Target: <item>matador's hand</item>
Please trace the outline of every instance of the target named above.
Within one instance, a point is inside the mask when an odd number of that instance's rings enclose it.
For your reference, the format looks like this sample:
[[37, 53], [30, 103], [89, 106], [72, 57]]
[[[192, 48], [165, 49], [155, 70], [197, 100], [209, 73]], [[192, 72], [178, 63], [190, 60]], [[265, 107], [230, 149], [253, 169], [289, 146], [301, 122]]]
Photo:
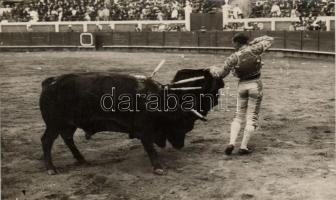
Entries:
[[216, 78], [220, 78], [221, 76], [220, 77], [221, 72], [220, 74], [220, 68], [219, 68], [215, 66], [211, 66], [205, 70], [208, 70], [212, 77]]

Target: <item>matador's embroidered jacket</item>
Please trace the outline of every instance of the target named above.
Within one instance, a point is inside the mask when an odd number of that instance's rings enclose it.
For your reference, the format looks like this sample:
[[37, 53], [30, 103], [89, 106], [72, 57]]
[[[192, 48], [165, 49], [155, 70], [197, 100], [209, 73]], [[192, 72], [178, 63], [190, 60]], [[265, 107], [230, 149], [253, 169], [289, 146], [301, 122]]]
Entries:
[[230, 55], [225, 61], [223, 65], [215, 66], [210, 67], [210, 71], [218, 77], [224, 78], [232, 71], [234, 75], [238, 77], [241, 80], [247, 80], [252, 78], [256, 78], [260, 76], [260, 70], [262, 65], [260, 55], [268, 49], [270, 48], [273, 42], [273, 38], [268, 36], [262, 36], [255, 39], [247, 45], [242, 46], [238, 51]]

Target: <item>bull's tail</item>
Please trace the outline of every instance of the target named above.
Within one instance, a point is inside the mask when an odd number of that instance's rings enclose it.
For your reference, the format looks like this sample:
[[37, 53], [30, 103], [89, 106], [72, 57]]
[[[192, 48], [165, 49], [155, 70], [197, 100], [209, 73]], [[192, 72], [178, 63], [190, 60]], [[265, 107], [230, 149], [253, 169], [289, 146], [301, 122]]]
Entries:
[[57, 77], [50, 77], [42, 81], [42, 90], [39, 101], [39, 104], [42, 116], [45, 122], [50, 121], [50, 117], [54, 115], [51, 114], [59, 109], [55, 108], [55, 99], [56, 101], [55, 95], [56, 97], [55, 88], [57, 87], [54, 87], [57, 79], [55, 78]]

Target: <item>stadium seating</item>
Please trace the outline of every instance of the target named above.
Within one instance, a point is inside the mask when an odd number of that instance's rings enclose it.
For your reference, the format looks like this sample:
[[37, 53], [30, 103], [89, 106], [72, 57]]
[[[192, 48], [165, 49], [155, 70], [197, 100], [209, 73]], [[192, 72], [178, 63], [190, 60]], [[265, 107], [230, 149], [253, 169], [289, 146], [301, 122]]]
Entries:
[[[298, 17], [303, 16], [301, 17], [318, 16], [333, 16], [335, 15], [334, 11], [335, 7], [333, 0], [298, 0], [294, 1], [290, 0], [253, 0], [252, 7], [252, 11], [249, 17], [255, 17], [253, 18], [264, 17]], [[271, 10], [276, 8], [276, 4], [281, 12], [278, 16]]]
[[[188, 3], [186, 0], [162, 0], [158, 1], [150, 0], [114, 0], [83, 0], [79, 1], [75, 0], [41, 0], [39, 1], [22, 1], [32, 3], [14, 3], [3, 5], [0, 9], [0, 20], [11, 22], [46, 21], [108, 21], [112, 20], [116, 21], [123, 20], [171, 20], [184, 19], [184, 8], [186, 4], [190, 4], [194, 13], [202, 13], [221, 12], [221, 7], [225, 1], [190, 0]], [[249, 13], [235, 14], [236, 5], [229, 4], [229, 18], [243, 17], [248, 18], [284, 17], [334, 16], [335, 7], [334, 0], [250, 0], [252, 7]], [[225, 2], [235, 2], [234, 0]]]
[[75, 0], [69, 0], [65, 1], [57, 0], [42, 0], [40, 1], [33, 1], [30, 3], [22, 3], [8, 4], [3, 7], [0, 12], [1, 20], [5, 20], [11, 22], [17, 22], [21, 21], [25, 22], [32, 21], [98, 21], [121, 20], [150, 20], [179, 19], [183, 19], [185, 1], [179, 0], [166, 0], [158, 1], [148, 0], [144, 1], [132, 0], [119, 0], [115, 1], [105, 0], [83, 0], [79, 1]]

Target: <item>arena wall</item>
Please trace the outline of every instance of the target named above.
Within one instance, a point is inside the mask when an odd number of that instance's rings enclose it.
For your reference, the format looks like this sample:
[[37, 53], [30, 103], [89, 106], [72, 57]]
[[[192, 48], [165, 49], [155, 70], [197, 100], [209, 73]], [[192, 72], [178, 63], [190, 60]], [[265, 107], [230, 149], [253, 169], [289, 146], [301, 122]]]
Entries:
[[[166, 49], [170, 48], [179, 49], [192, 49], [215, 50], [232, 49], [231, 38], [236, 32], [209, 31], [201, 32], [196, 32], [95, 32], [91, 33], [71, 32], [6, 32], [0, 33], [0, 50], [4, 50], [14, 48], [37, 48], [39, 47], [48, 48], [69, 47], [78, 49], [81, 48], [95, 49], [131, 48], [147, 48]], [[308, 32], [298, 31], [250, 31], [246, 33], [252, 38], [264, 35], [268, 35], [275, 38], [273, 46], [271, 50], [276, 51], [288, 51], [335, 55], [335, 32], [326, 32], [312, 31]]]

